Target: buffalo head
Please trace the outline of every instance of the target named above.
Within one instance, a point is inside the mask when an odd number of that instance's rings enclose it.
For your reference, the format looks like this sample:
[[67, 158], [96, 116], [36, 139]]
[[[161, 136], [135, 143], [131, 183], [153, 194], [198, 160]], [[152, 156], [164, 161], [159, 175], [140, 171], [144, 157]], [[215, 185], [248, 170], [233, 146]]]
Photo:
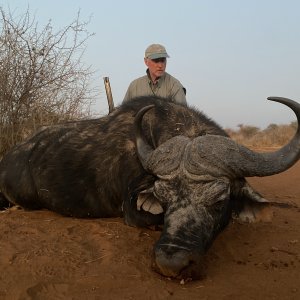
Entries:
[[[154, 254], [156, 269], [163, 275], [173, 277], [195, 277], [201, 274], [201, 265], [204, 254], [218, 233], [229, 222], [232, 211], [232, 203], [234, 199], [246, 197], [251, 193], [251, 189], [247, 184], [244, 177], [273, 175], [284, 171], [294, 164], [300, 158], [300, 132], [299, 125], [295, 135], [287, 145], [275, 152], [269, 153], [256, 153], [226, 137], [215, 135], [205, 135], [191, 139], [185, 136], [175, 136], [154, 149], [147, 143], [142, 130], [142, 123], [143, 115], [154, 106], [147, 106], [140, 110], [135, 118], [136, 146], [139, 159], [144, 169], [148, 172], [156, 176], [152, 192], [164, 211], [164, 225], [162, 233], [154, 248]], [[295, 112], [299, 124], [300, 116], [300, 105], [290, 99], [275, 97], [269, 97], [268, 99], [285, 104]]]

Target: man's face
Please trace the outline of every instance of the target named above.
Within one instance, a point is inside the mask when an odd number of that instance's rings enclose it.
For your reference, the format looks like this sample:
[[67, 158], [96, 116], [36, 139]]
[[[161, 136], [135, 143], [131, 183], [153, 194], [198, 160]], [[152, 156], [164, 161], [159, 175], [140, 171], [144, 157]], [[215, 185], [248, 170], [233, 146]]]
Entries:
[[153, 80], [157, 79], [163, 75], [165, 71], [167, 62], [166, 58], [151, 59], [145, 58], [144, 61], [149, 70], [152, 81]]

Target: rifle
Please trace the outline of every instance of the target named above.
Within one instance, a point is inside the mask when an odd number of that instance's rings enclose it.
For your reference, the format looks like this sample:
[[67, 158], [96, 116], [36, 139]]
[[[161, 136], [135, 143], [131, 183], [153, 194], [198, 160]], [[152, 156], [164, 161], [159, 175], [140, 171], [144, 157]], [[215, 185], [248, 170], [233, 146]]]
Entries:
[[109, 115], [112, 111], [113, 113], [114, 108], [114, 104], [111, 90], [109, 79], [109, 77], [104, 77], [104, 82], [106, 93], [109, 109]]

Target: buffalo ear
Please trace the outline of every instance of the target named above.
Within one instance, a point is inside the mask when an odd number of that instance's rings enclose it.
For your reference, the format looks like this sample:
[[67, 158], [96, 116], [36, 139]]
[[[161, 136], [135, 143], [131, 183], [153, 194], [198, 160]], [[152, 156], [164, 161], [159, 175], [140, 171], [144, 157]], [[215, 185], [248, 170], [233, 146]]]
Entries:
[[153, 186], [152, 188], [141, 192], [142, 193], [139, 193], [137, 201], [137, 210], [139, 211], [144, 210], [142, 211], [148, 212], [154, 215], [157, 215], [163, 213], [164, 211], [161, 205], [158, 200], [155, 196], [153, 192]]
[[[149, 186], [150, 181], [147, 188], [145, 185], [143, 190], [136, 190], [131, 193], [129, 193], [129, 197], [124, 200], [122, 207], [124, 220], [125, 224], [135, 227], [148, 227], [155, 226], [163, 224], [164, 220], [164, 213], [160, 211], [160, 207], [157, 207], [158, 201], [153, 194], [153, 183]], [[142, 187], [145, 182], [139, 182]], [[144, 208], [148, 208], [147, 212]], [[151, 208], [152, 204], [154, 206]]]
[[273, 216], [272, 203], [263, 197], [250, 186], [245, 179], [241, 179], [235, 182], [235, 187], [236, 193], [232, 195], [233, 201], [234, 201], [233, 218], [239, 220], [243, 222], [247, 222], [249, 223], [262, 221], [266, 222], [270, 222]]
[[243, 222], [257, 222], [261, 221], [266, 222], [271, 222], [273, 215], [273, 207], [286, 208], [298, 208], [298, 206], [291, 203], [284, 202], [270, 201], [263, 197], [251, 187], [245, 179], [240, 179], [235, 181], [233, 188], [232, 187], [231, 199], [233, 202], [233, 218], [239, 220]]
[[254, 202], [253, 200], [249, 199], [245, 199], [243, 203], [243, 204], [242, 208], [234, 213], [233, 218], [243, 222], [251, 223], [258, 222], [271, 222], [273, 217], [273, 210], [270, 202]]

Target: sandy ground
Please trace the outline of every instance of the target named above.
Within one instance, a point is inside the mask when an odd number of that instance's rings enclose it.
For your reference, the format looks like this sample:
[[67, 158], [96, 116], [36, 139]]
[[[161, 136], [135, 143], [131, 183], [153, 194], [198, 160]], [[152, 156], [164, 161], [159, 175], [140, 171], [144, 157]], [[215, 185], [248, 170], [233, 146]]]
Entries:
[[249, 179], [252, 185], [266, 197], [272, 200], [296, 204], [299, 208], [274, 208], [272, 221], [247, 224], [233, 221], [217, 239], [207, 254], [207, 274], [204, 279], [185, 283], [160, 276], [151, 269], [151, 259], [152, 247], [161, 232], [125, 226], [122, 219], [95, 219], [91, 220], [68, 218], [46, 211], [31, 212], [20, 210], [0, 212], [0, 299], [174, 299], [296, 299], [300, 298], [300, 162], [294, 167], [282, 174], [270, 177]]

